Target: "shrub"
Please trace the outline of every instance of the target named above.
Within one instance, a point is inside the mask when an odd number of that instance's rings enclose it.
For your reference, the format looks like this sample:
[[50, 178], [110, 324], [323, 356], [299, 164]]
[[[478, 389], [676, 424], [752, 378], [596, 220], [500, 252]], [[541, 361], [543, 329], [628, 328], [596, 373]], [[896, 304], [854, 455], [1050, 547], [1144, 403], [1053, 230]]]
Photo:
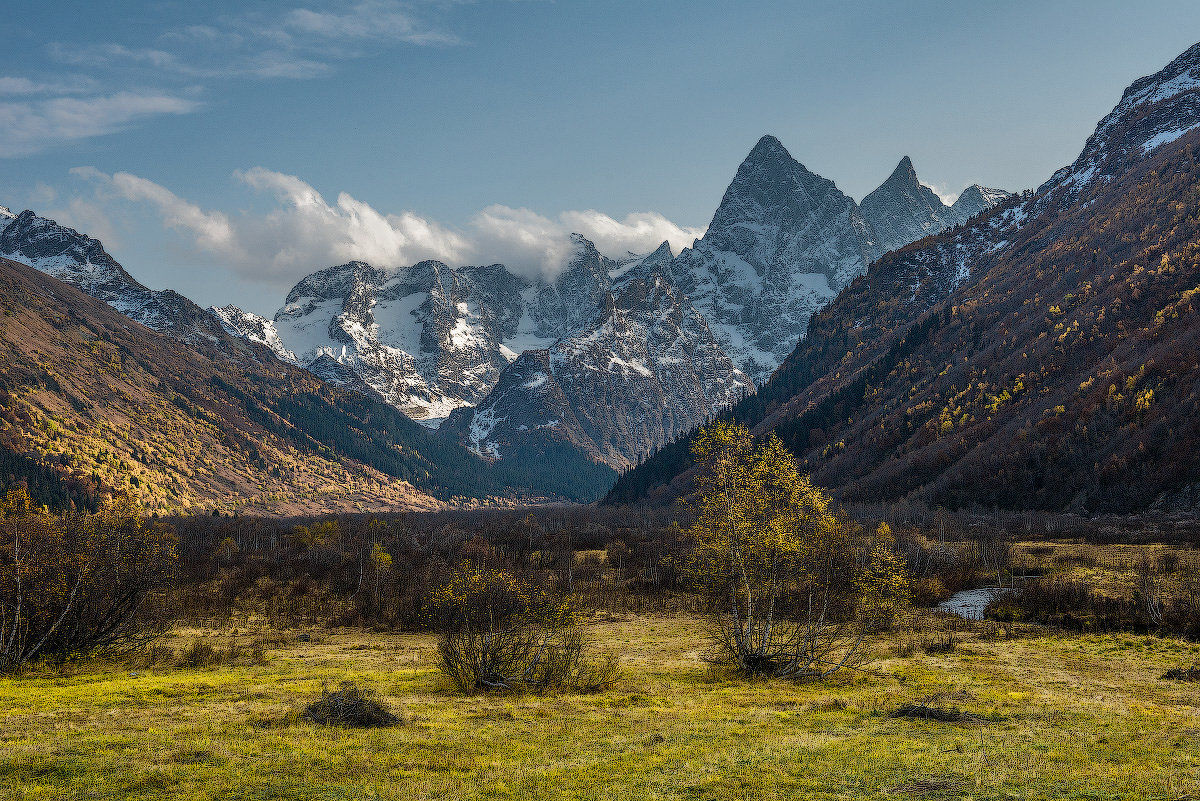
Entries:
[[1172, 680], [1192, 682], [1200, 682], [1200, 664], [1194, 664], [1187, 668], [1173, 668], [1168, 670], [1161, 678], [1165, 680]]
[[431, 620], [439, 635], [438, 652], [441, 669], [461, 691], [530, 689], [537, 690], [595, 690], [612, 685], [617, 675], [615, 660], [597, 662], [590, 659], [587, 637], [580, 619], [571, 606], [528, 579], [500, 569], [464, 564], [441, 589], [434, 593], [429, 605]]
[[157, 590], [170, 582], [176, 563], [174, 534], [158, 524], [148, 524], [132, 505], [122, 499], [96, 513], [58, 516], [35, 510], [25, 489], [11, 490], [0, 504], [0, 672], [10, 672], [37, 658], [61, 661], [103, 649], [125, 649], [142, 645], [160, 633], [168, 621], [152, 604]]

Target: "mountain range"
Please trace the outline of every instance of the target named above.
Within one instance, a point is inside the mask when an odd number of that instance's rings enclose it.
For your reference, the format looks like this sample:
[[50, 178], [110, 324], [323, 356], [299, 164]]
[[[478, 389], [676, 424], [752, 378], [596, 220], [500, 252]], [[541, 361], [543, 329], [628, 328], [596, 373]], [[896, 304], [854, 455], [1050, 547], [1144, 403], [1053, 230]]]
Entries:
[[595, 461], [622, 469], [740, 399], [771, 374], [804, 334], [809, 318], [886, 250], [961, 223], [1007, 197], [1007, 192], [973, 186], [949, 207], [920, 182], [907, 156], [887, 181], [859, 206], [828, 180], [809, 172], [772, 136], [759, 140], [737, 171], [704, 236], [676, 257], [666, 242], [651, 253], [608, 258], [583, 236], [573, 236], [574, 255], [554, 278], [521, 278], [501, 265], [452, 267], [434, 260], [388, 272], [357, 261], [319, 271], [297, 282], [271, 320], [228, 306], [212, 309], [229, 332], [271, 346], [278, 356], [328, 379], [366, 386], [381, 399], [490, 459], [523, 458], [546, 446], [569, 447]]
[[[812, 319], [806, 335], [764, 386], [728, 413], [760, 435], [776, 432], [817, 480], [848, 501], [1119, 512], [1149, 508], [1195, 509], [1200, 498], [1200, 325], [1196, 316], [1200, 263], [1200, 49], [1197, 44], [1156, 74], [1134, 82], [1084, 145], [1079, 157], [1035, 190], [1005, 200], [970, 221], [884, 255]], [[690, 490], [687, 434], [619, 478], [609, 502], [674, 498]]]
[[27, 211], [17, 216], [2, 208], [0, 275], [0, 346], [7, 356], [0, 363], [0, 487], [23, 481], [42, 504], [92, 506], [105, 497], [126, 493], [148, 511], [171, 512], [202, 509], [295, 514], [357, 509], [431, 508], [475, 499], [577, 500], [594, 498], [612, 483], [613, 471], [569, 449], [545, 449], [532, 461], [494, 464], [419, 425], [369, 393], [370, 387], [343, 387], [278, 359], [268, 346], [228, 334], [218, 318], [175, 292], [150, 290], [135, 280], [93, 239]]

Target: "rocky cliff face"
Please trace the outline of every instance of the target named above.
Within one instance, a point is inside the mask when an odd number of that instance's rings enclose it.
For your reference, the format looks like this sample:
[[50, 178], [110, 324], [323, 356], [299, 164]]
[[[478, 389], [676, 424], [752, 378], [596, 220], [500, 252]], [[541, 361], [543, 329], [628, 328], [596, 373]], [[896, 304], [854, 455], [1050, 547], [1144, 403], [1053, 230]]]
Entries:
[[478, 453], [491, 458], [522, 457], [553, 442], [564, 442], [606, 464], [625, 468], [648, 451], [696, 425], [752, 389], [752, 382], [734, 366], [695, 307], [671, 284], [671, 248], [665, 242], [653, 254], [626, 263], [611, 271], [600, 315], [549, 347], [527, 351], [502, 373], [496, 387], [476, 408], [456, 410], [442, 431], [461, 440]]
[[730, 358], [755, 382], [764, 381], [802, 337], [812, 312], [824, 305], [881, 252], [870, 228], [859, 213], [856, 204], [830, 181], [807, 170], [772, 136], [763, 137], [743, 162], [723, 198], [704, 237], [680, 254], [672, 266], [673, 284], [691, 299]]

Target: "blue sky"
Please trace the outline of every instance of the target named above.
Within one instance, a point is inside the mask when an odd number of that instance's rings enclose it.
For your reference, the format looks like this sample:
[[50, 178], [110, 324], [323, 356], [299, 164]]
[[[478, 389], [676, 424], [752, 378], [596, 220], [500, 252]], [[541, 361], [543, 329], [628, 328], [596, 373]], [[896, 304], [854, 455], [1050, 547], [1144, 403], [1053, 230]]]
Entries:
[[677, 249], [704, 228], [739, 162], [762, 133], [776, 134], [798, 160], [860, 200], [908, 154], [923, 181], [949, 197], [975, 181], [1012, 190], [1033, 187], [1076, 156], [1084, 140], [1131, 80], [1157, 70], [1200, 38], [1200, 5], [1192, 2], [715, 2], [480, 0], [298, 0], [294, 2], [30, 3], [0, 16], [6, 46], [0, 57], [0, 204], [33, 209], [98, 236], [138, 279], [156, 288], [172, 286], [204, 304], [233, 302], [270, 315], [296, 278], [354, 256], [392, 267], [431, 256], [459, 262], [503, 261], [521, 272], [551, 271], [562, 261], [566, 233], [577, 228], [614, 253], [670, 238]]

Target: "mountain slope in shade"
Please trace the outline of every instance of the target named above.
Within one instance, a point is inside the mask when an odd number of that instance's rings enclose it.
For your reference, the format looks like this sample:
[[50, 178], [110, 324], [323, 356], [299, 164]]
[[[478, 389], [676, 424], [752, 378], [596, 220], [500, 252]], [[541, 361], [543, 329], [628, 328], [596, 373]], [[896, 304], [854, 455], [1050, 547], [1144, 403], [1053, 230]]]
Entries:
[[[798, 454], [818, 482], [835, 489], [844, 499], [874, 501], [907, 499], [934, 504], [1122, 512], [1156, 506], [1171, 508], [1194, 496], [1200, 477], [1200, 329], [1196, 289], [1200, 282], [1200, 116], [1196, 115], [1198, 45], [1157, 75], [1137, 81], [1100, 125], [1075, 164], [1061, 170], [1036, 193], [1007, 200], [964, 227], [889, 254], [815, 318], [806, 338], [758, 395], [743, 402], [731, 414], [761, 434], [774, 430]], [[686, 437], [620, 479], [609, 500], [675, 496], [688, 488]], [[1155, 145], [1163, 131], [1172, 132], [1173, 141]]]
[[594, 459], [615, 466], [627, 467], [647, 452], [732, 404], [752, 387], [748, 379], [738, 371], [711, 334], [702, 316], [672, 287], [670, 279], [671, 249], [665, 241], [653, 254], [621, 264], [610, 273], [611, 283], [600, 318], [547, 349], [528, 350], [501, 374], [499, 383], [478, 407], [456, 411], [440, 432], [458, 439], [488, 458], [534, 459], [551, 442], [565, 442]]
[[862, 200], [859, 208], [861, 216], [870, 225], [881, 252], [891, 251], [929, 235], [937, 233], [962, 221], [959, 215], [949, 207], [929, 188], [921, 184], [909, 157], [905, 156], [885, 182]]

